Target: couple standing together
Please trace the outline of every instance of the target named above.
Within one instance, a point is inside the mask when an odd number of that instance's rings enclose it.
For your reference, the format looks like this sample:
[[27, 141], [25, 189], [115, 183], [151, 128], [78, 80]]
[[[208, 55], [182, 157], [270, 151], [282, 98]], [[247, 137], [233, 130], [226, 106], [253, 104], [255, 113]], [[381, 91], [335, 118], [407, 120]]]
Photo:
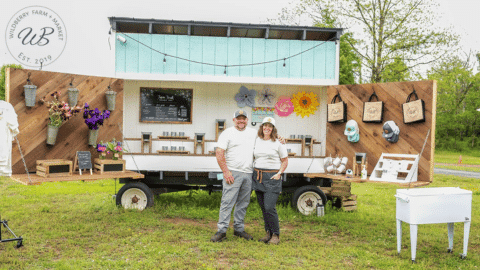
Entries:
[[233, 116], [234, 127], [228, 128], [219, 136], [216, 153], [216, 158], [219, 166], [223, 173], [223, 190], [219, 215], [218, 230], [210, 241], [220, 242], [226, 239], [226, 233], [229, 226], [231, 213], [234, 206], [234, 235], [249, 240], [254, 238], [244, 230], [244, 219], [252, 190], [256, 191], [257, 200], [261, 208], [265, 224], [266, 236], [258, 241], [270, 244], [278, 244], [280, 240], [280, 233], [278, 216], [275, 206], [282, 187], [281, 175], [285, 170], [288, 164], [288, 155], [285, 145], [280, 143], [277, 137], [277, 130], [275, 126], [275, 120], [271, 117], [265, 117], [258, 131], [248, 127], [248, 114], [242, 110], [237, 110]]

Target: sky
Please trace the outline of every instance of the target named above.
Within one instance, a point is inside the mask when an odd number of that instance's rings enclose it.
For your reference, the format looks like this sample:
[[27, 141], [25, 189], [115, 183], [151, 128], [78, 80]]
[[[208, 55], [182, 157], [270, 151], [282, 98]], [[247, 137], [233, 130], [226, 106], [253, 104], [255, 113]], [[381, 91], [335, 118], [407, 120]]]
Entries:
[[[19, 58], [20, 52], [12, 52], [7, 48], [9, 24], [18, 12], [29, 6], [43, 6], [55, 12], [61, 19], [66, 29], [66, 38], [63, 50], [51, 64], [43, 66], [42, 70], [89, 75], [114, 77], [114, 59], [113, 50], [109, 46], [109, 41], [114, 44], [114, 36], [108, 36], [110, 26], [107, 18], [112, 16], [119, 17], [125, 17], [162, 19], [244, 23], [267, 23], [267, 19], [276, 19], [282, 8], [297, 0], [214, 0], [188, 1], [184, 0], [168, 1], [137, 0], [133, 1], [119, 0], [81, 0], [62, 1], [46, 0], [23, 0], [21, 1], [11, 1], [0, 9], [0, 65], [14, 63], [18, 63], [14, 55]], [[444, 17], [439, 23], [445, 26], [453, 25], [455, 31], [462, 36], [461, 44], [465, 52], [471, 50], [480, 52], [480, 36], [478, 28], [480, 24], [480, 0], [436, 0], [440, 5], [440, 11]], [[36, 70], [40, 67], [28, 67]]]

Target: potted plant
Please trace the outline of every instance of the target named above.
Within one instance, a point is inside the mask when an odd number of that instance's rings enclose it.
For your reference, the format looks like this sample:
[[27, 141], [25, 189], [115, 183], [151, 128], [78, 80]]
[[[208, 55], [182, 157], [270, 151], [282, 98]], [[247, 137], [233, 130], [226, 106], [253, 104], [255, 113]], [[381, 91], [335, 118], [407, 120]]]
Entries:
[[61, 103], [58, 99], [61, 93], [56, 91], [50, 95], [52, 97], [52, 101], [45, 101], [45, 97], [40, 100], [45, 103], [49, 111], [49, 122], [47, 126], [47, 144], [51, 145], [55, 144], [58, 131], [59, 127], [73, 116], [81, 111], [81, 107], [78, 106], [70, 107], [69, 104], [63, 101]]
[[125, 152], [127, 151], [123, 149], [121, 142], [115, 140], [115, 137], [112, 141], [107, 143], [107, 151], [113, 153], [113, 155], [112, 159], [117, 161], [121, 153]]
[[101, 125], [103, 125], [104, 120], [110, 117], [110, 111], [106, 110], [101, 111], [97, 108], [90, 110], [88, 109], [89, 107], [88, 103], [85, 103], [84, 111], [83, 116], [88, 127], [90, 131], [89, 134], [89, 145], [94, 146], [96, 145], [96, 143], [98, 135], [98, 130]]
[[97, 151], [100, 152], [100, 156], [99, 157], [100, 159], [104, 159], [106, 158], [107, 150], [107, 145], [105, 144], [101, 141], [97, 146]]

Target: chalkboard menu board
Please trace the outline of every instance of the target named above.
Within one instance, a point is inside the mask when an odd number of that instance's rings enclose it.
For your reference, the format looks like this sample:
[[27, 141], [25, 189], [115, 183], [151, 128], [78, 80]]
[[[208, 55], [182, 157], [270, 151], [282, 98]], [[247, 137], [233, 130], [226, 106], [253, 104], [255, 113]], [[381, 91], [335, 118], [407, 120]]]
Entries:
[[78, 166], [80, 170], [85, 169], [92, 169], [91, 157], [91, 153], [88, 151], [77, 151], [78, 165]]
[[154, 88], [142, 87], [140, 90], [140, 122], [164, 123], [177, 124], [192, 124], [192, 103], [193, 89]]

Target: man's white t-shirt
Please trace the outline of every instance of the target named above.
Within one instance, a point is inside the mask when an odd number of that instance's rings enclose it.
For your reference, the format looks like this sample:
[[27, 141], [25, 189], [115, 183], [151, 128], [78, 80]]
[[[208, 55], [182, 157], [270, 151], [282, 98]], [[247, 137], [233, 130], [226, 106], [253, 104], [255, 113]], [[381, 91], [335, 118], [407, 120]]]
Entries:
[[217, 148], [218, 147], [225, 150], [226, 164], [229, 170], [237, 171], [247, 173], [253, 173], [253, 152], [255, 141], [257, 135], [257, 131], [255, 129], [247, 127], [242, 131], [237, 130], [235, 127], [230, 127], [223, 131], [219, 137], [217, 144]]
[[269, 169], [276, 170], [281, 168], [281, 162], [280, 158], [284, 158], [288, 156], [288, 153], [285, 145], [280, 143], [278, 139], [274, 142], [270, 140], [264, 140], [258, 137], [256, 140], [254, 152], [255, 160], [254, 168]]

